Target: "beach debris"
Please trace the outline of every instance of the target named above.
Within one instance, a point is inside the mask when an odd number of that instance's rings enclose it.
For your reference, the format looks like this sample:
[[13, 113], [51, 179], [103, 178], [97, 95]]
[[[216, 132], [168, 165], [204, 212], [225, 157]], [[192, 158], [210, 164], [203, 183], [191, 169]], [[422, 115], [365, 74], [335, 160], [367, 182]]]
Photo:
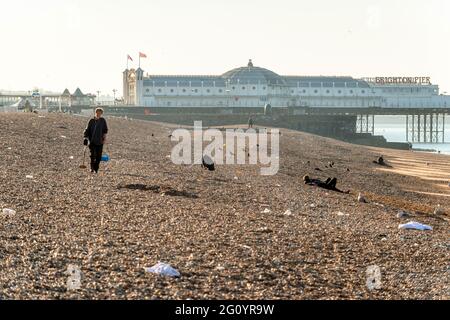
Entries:
[[69, 159], [72, 160], [74, 159], [74, 156], [70, 156]]
[[339, 211], [335, 213], [337, 216], [349, 216], [349, 214], [346, 214], [340, 211]]
[[429, 231], [434, 229], [430, 226], [419, 223], [417, 222], [411, 221], [406, 224], [401, 224], [399, 225], [399, 229], [412, 229], [422, 231]]
[[363, 195], [361, 194], [363, 193], [359, 193], [358, 200], [358, 202], [363, 203], [367, 203], [367, 201]]
[[234, 180], [238, 180], [239, 179], [236, 175], [234, 178]]
[[225, 267], [219, 264], [216, 268], [216, 270], [220, 271], [224, 271], [225, 269]]
[[35, 178], [31, 175], [26, 175], [26, 179], [32, 179]]
[[208, 169], [210, 171], [215, 171], [215, 166], [214, 162], [208, 155], [204, 155], [202, 158], [202, 168]]
[[[12, 150], [12, 148], [10, 147], [6, 148], [9, 150]], [[450, 186], [450, 183], [449, 184]]]
[[272, 230], [267, 227], [264, 227], [257, 229], [256, 232], [261, 233], [273, 233], [273, 230]]
[[5, 217], [14, 217], [16, 215], [16, 211], [12, 209], [4, 208], [2, 211], [2, 215]]
[[67, 139], [67, 137], [63, 135], [61, 135], [61, 138], [66, 139]]
[[272, 213], [271, 212], [271, 210], [267, 208], [261, 213], [266, 214]]
[[401, 210], [400, 210], [397, 215], [397, 218], [406, 218], [411, 216], [408, 212]]
[[439, 203], [434, 212], [435, 215], [441, 215], [445, 214], [445, 210], [442, 208], [440, 204]]
[[292, 216], [292, 211], [291, 210], [287, 210], [284, 214], [286, 216]]
[[178, 270], [174, 269], [173, 267], [168, 264], [160, 262], [157, 263], [157, 264], [152, 267], [148, 268], [144, 268], [145, 272], [149, 273], [153, 273], [164, 276], [179, 278], [181, 276]]
[[318, 171], [323, 171], [319, 168], [316, 168], [313, 170]]

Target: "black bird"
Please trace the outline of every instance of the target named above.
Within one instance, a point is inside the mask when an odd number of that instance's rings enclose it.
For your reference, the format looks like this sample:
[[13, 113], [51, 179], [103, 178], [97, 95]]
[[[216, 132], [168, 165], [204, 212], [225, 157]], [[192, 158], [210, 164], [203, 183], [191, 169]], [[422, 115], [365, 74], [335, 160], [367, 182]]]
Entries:
[[202, 168], [208, 169], [210, 171], [215, 171], [215, 165], [213, 161], [209, 156], [205, 155], [204, 155], [202, 159]]

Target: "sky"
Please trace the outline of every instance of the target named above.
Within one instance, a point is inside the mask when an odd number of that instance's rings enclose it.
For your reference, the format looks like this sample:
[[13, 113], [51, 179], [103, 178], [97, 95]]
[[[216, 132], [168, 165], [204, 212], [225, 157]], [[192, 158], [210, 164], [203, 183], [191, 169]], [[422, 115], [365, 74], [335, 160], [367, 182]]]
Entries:
[[439, 84], [442, 92], [450, 92], [450, 1], [444, 0], [276, 0], [38, 0], [0, 0], [0, 90], [31, 90], [35, 87], [60, 92], [67, 88], [72, 92], [79, 86], [84, 93], [112, 94], [112, 89], [119, 89], [118, 96], [122, 96], [122, 74], [127, 64], [127, 53], [134, 57], [134, 63], [130, 62], [130, 67], [137, 67], [138, 51], [147, 54], [148, 58], [141, 60], [141, 67], [150, 74], [207, 74], [218, 75], [234, 68], [246, 65], [249, 59], [253, 59], [254, 65], [266, 68], [282, 75], [349, 75], [355, 77], [400, 76], [430, 76], [433, 83]]

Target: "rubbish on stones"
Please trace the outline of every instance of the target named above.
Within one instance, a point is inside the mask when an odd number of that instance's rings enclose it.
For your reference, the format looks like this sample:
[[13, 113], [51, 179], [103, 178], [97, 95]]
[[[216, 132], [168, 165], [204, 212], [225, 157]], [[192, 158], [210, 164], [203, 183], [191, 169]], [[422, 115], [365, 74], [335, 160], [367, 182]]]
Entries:
[[15, 210], [4, 208], [2, 211], [2, 215], [7, 217], [11, 217], [15, 216], [16, 212]]
[[399, 225], [399, 229], [412, 229], [416, 230], [425, 231], [433, 230], [434, 229], [430, 226], [422, 224], [417, 222], [412, 221], [405, 224], [403, 224]]
[[67, 139], [67, 137], [63, 135], [61, 135], [61, 138], [66, 139]]
[[158, 274], [164, 276], [173, 277], [177, 278], [181, 276], [179, 272], [168, 264], [160, 262], [158, 262], [155, 266], [148, 268], [144, 268], [145, 272]]
[[272, 230], [267, 227], [263, 227], [258, 229], [257, 228], [256, 232], [263, 233], [271, 233], [274, 231]]
[[367, 203], [367, 201], [363, 195], [361, 194], [363, 193], [359, 193], [358, 200], [358, 202], [363, 203]]
[[74, 159], [74, 156], [70, 156], [69, 159], [72, 160]]
[[31, 175], [28, 175], [27, 174], [26, 179], [32, 179], [35, 178]]
[[291, 210], [287, 210], [284, 214], [286, 216], [291, 216], [292, 214]]
[[440, 203], [436, 208], [434, 212], [435, 215], [442, 215], [446, 212], [445, 211], [440, 205]]
[[215, 164], [213, 160], [207, 155], [204, 155], [202, 158], [202, 167], [210, 171], [215, 171]]
[[261, 213], [266, 214], [271, 213], [271, 210], [267, 208]]
[[410, 217], [410, 214], [402, 210], [398, 212], [397, 217], [398, 218], [403, 218]]

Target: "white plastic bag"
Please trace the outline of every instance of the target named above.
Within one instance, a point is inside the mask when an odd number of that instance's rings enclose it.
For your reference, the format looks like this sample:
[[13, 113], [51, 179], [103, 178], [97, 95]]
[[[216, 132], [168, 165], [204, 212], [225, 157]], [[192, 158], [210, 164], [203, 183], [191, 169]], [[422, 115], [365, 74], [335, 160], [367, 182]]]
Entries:
[[144, 268], [145, 272], [158, 274], [161, 275], [171, 277], [177, 277], [177, 278], [181, 276], [179, 272], [168, 264], [160, 262], [159, 261], [156, 265], [150, 268]]
[[399, 225], [399, 229], [411, 229], [423, 231], [429, 231], [434, 229], [430, 226], [422, 224], [417, 222], [412, 221], [405, 224], [403, 224]]
[[7, 217], [11, 217], [15, 216], [16, 212], [17, 211], [13, 211], [15, 210], [5, 208], [5, 209], [2, 210], [2, 215]]

